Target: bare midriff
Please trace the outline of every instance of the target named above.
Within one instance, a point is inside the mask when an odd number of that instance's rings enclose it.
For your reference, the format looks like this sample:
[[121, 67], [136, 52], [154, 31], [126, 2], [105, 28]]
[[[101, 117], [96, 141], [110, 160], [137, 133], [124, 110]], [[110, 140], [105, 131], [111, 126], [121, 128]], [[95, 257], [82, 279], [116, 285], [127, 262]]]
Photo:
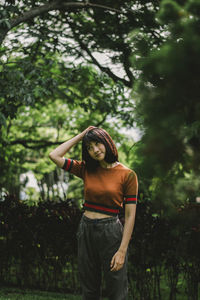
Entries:
[[91, 219], [99, 219], [113, 217], [110, 215], [104, 214], [96, 212], [90, 211], [85, 211], [84, 214], [85, 216]]

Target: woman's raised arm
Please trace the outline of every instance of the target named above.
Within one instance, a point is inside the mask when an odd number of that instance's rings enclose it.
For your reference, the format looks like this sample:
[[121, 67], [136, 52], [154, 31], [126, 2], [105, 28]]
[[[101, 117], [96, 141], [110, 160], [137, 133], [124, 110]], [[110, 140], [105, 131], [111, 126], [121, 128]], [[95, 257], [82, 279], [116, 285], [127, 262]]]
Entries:
[[92, 129], [93, 128], [95, 127], [91, 126], [90, 126], [82, 132], [69, 140], [63, 143], [56, 148], [52, 151], [50, 152], [49, 157], [58, 167], [63, 167], [65, 160], [63, 156], [75, 145], [82, 140], [83, 137], [87, 131]]

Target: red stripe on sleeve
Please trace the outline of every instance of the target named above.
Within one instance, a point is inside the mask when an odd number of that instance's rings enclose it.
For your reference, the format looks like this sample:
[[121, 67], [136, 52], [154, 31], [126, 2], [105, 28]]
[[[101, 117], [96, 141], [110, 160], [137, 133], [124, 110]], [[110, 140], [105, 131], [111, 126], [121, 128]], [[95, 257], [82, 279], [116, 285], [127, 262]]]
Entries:
[[126, 198], [126, 201], [137, 201], [137, 200], [136, 196], [135, 198]]
[[67, 162], [66, 170], [70, 169], [69, 168], [71, 163], [71, 159], [68, 159]]

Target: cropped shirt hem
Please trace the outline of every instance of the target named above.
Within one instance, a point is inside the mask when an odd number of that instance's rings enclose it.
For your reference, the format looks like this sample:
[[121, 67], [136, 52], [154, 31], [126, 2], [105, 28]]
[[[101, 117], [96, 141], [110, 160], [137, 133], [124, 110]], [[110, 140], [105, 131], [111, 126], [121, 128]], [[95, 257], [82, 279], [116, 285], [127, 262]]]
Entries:
[[120, 210], [119, 208], [107, 206], [97, 203], [85, 201], [84, 205], [83, 203], [84, 209], [85, 210], [101, 213], [109, 215], [115, 216], [119, 214]]

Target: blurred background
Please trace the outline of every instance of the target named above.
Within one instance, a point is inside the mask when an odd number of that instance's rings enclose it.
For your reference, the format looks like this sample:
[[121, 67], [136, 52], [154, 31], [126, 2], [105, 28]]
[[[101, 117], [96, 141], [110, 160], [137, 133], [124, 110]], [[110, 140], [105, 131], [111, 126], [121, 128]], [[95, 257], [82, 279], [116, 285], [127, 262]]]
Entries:
[[[80, 289], [76, 260], [76, 230], [82, 213], [83, 193], [83, 182], [58, 168], [50, 161], [48, 155], [51, 150], [91, 125], [105, 128], [116, 142], [120, 161], [136, 172], [139, 180], [139, 200], [135, 227], [129, 250], [129, 297], [135, 300], [167, 299], [174, 300], [198, 300], [200, 295], [200, 91], [200, 0], [112, 1], [55, 1], [9, 0], [0, 2], [0, 282], [0, 299], [6, 299], [4, 287], [71, 293], [70, 299], [79, 299]], [[81, 143], [69, 151], [69, 157], [81, 160]], [[18, 299], [10, 292], [11, 299]], [[51, 299], [45, 296], [40, 299]]]

